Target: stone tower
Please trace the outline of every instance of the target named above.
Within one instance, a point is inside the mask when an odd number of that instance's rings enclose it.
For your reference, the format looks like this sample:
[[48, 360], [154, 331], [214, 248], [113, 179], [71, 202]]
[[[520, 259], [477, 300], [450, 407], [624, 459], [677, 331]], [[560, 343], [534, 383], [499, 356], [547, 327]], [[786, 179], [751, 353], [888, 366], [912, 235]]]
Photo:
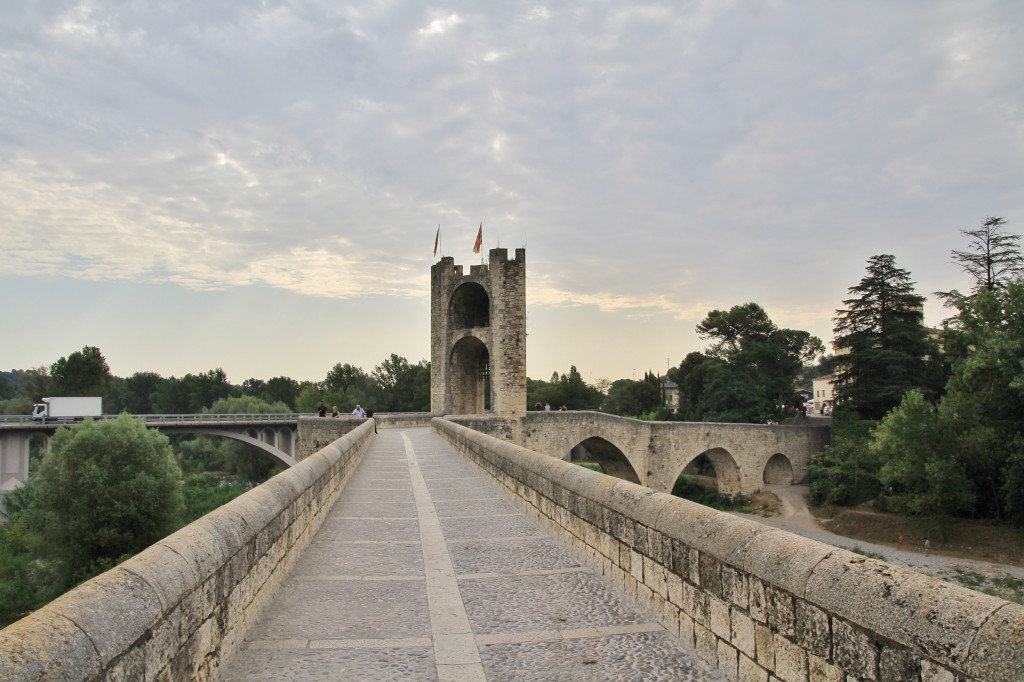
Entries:
[[516, 249], [514, 260], [507, 260], [507, 249], [490, 249], [488, 264], [472, 265], [468, 276], [463, 274], [463, 266], [454, 264], [454, 257], [444, 257], [431, 267], [431, 412], [443, 414], [493, 414], [510, 417], [521, 417], [526, 411], [525, 249]]

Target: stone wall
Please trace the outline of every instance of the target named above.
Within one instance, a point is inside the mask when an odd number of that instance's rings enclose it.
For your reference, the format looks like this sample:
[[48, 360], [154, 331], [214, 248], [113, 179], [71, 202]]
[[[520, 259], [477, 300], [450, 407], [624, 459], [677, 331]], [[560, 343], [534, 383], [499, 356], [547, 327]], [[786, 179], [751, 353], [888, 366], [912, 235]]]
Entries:
[[0, 632], [0, 679], [7, 681], [53, 680], [203, 680], [215, 678], [221, 661], [235, 651], [326, 516], [373, 438], [373, 425], [368, 420], [352, 432], [265, 483], [166, 538], [117, 567], [89, 581]]
[[365, 420], [349, 415], [338, 417], [298, 416], [297, 442], [295, 457], [296, 461], [302, 461], [360, 426]]
[[584, 560], [599, 568], [605, 578], [634, 597], [680, 639], [733, 680], [804, 682], [811, 680], [905, 682], [1019, 681], [1024, 665], [1024, 607], [843, 550], [584, 469], [441, 419], [434, 419], [433, 429], [503, 486], [531, 513], [563, 537]]

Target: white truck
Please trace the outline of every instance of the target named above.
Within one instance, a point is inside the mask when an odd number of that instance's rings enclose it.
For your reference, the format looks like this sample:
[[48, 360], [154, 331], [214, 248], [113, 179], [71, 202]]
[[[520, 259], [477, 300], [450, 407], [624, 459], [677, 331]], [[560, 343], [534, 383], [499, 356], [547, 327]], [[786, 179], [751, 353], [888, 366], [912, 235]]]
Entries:
[[96, 417], [102, 416], [102, 397], [43, 397], [42, 403], [33, 405], [33, 418], [39, 419], [46, 418], [73, 418]]

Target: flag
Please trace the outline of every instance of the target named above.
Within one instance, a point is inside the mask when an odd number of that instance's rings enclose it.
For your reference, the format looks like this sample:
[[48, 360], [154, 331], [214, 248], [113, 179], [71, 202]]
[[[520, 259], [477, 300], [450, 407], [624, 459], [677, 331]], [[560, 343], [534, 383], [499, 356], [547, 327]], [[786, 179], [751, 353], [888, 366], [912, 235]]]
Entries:
[[480, 253], [482, 245], [482, 224], [481, 222], [476, 239], [473, 248], [473, 253]]
[[434, 257], [436, 257], [438, 252], [439, 240], [439, 236], [440, 224], [435, 235], [435, 240], [433, 252]]

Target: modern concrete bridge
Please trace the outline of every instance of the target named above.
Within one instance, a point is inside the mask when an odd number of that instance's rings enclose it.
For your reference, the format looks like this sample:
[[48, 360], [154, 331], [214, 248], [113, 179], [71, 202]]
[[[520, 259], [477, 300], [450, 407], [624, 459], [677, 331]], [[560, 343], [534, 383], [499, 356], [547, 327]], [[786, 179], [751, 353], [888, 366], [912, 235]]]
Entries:
[[350, 428], [337, 420], [312, 420], [322, 436], [333, 427], [341, 436], [274, 478], [0, 632], [0, 680], [379, 679], [715, 679], [702, 666], [714, 666], [727, 679], [797, 681], [1017, 681], [1024, 664], [1024, 607], [606, 476], [459, 425], [436, 417], [430, 429], [374, 430], [373, 419]]
[[[300, 414], [179, 414], [175, 415], [131, 415], [144, 422], [146, 426], [167, 433], [191, 433], [223, 437], [243, 442], [265, 452], [285, 466], [293, 466], [296, 462], [297, 431]], [[83, 420], [71, 418], [49, 418], [37, 419], [27, 416], [2, 416], [0, 420], [0, 496], [22, 484], [28, 477], [30, 440], [34, 436], [41, 435], [47, 438], [60, 428], [72, 426]], [[107, 415], [93, 419], [116, 419], [119, 415]]]

